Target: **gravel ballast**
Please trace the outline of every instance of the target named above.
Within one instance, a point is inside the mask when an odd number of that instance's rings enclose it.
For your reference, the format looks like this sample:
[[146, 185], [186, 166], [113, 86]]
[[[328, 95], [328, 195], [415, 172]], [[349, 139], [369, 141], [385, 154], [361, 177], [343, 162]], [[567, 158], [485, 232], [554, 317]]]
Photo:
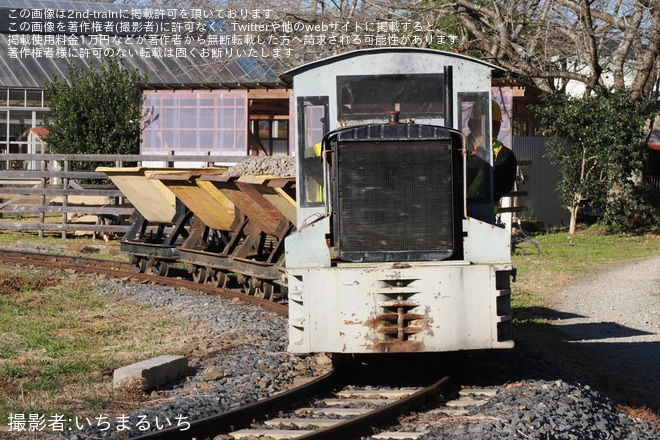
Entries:
[[308, 373], [307, 360], [286, 353], [287, 336], [286, 318], [247, 304], [218, 297], [164, 287], [108, 281], [100, 293], [159, 307], [167, 307], [189, 320], [202, 323], [205, 331], [210, 327], [214, 331], [206, 340], [207, 347], [201, 347], [205, 355], [200, 359], [189, 359], [190, 366], [187, 377], [179, 383], [151, 392], [150, 399], [163, 402], [136, 412], [126, 419], [125, 426], [119, 426], [113, 419], [117, 415], [110, 415], [108, 424], [99, 427], [96, 423], [66, 437], [73, 439], [102, 438], [126, 438], [157, 430], [157, 423], [164, 429], [170, 425], [183, 427], [190, 421], [206, 417], [268, 397], [277, 391], [292, 385], [294, 378]]
[[[186, 422], [222, 412], [269, 396], [278, 391], [291, 386], [295, 378], [301, 375], [311, 375], [309, 359], [286, 354], [286, 319], [242, 303], [195, 293], [154, 286], [126, 284], [110, 280], [101, 294], [113, 295], [159, 307], [167, 306], [189, 319], [213, 328], [217, 354], [203, 359], [192, 359], [188, 377], [182, 382], [153, 393], [151, 397], [160, 401], [131, 415], [127, 424], [134, 428], [117, 431], [116, 422], [102, 432], [93, 426], [68, 436], [72, 439], [101, 438], [125, 438], [149, 432], [139, 422], [140, 418], [153, 422], [155, 418], [175, 424], [180, 420]], [[500, 386], [507, 384], [496, 396], [483, 406], [471, 408], [467, 415], [452, 419], [451, 427], [439, 420], [427, 422], [425, 439], [659, 439], [660, 431], [643, 420], [631, 418], [618, 412], [612, 402], [570, 366], [524, 341], [518, 341], [514, 350], [469, 354], [465, 378], [479, 370], [485, 383]], [[657, 266], [659, 258], [632, 263], [632, 271], [647, 281], [613, 280], [606, 276], [621, 276], [629, 272], [621, 268], [622, 273], [610, 271], [577, 284], [561, 294], [556, 308], [563, 320], [572, 314], [597, 322], [615, 322], [617, 314], [626, 318], [626, 328], [637, 329], [636, 316], [646, 322], [658, 315], [647, 309], [657, 306]], [[611, 364], [630, 354], [618, 334], [616, 345], [583, 346], [588, 352], [593, 348]], [[605, 300], [590, 289], [606, 291], [613, 316], [602, 316], [595, 304], [602, 304]], [[653, 375], [653, 358], [635, 359], [636, 366], [647, 365], [645, 371]], [[643, 332], [657, 348], [657, 325]], [[634, 286], [645, 286], [647, 294], [633, 295]], [[628, 313], [641, 305], [646, 309], [643, 315]], [[616, 289], [621, 290], [622, 299], [612, 295]], [[568, 310], [578, 304], [586, 310]], [[638, 332], [628, 332], [630, 338], [639, 337]], [[567, 333], [568, 341], [578, 336]], [[575, 302], [568, 298], [579, 295]]]
[[553, 382], [545, 381], [525, 381], [509, 387], [482, 406], [463, 417], [467, 423], [460, 426], [447, 428], [433, 427], [426, 439], [479, 439], [483, 440], [522, 439], [567, 439], [571, 440], [596, 439], [660, 439], [660, 430], [655, 429], [644, 420], [632, 419], [615, 411], [610, 401], [586, 385], [571, 384], [558, 380]]

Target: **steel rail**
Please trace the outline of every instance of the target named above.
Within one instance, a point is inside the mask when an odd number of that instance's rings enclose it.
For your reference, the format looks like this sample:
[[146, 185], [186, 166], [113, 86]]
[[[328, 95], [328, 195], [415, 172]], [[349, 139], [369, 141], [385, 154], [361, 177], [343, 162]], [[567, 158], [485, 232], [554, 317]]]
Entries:
[[218, 295], [231, 300], [238, 299], [244, 302], [260, 306], [266, 310], [276, 313], [282, 316], [288, 316], [288, 306], [283, 304], [245, 294], [238, 290], [222, 289], [206, 284], [202, 284], [187, 280], [136, 272], [132, 264], [128, 263], [84, 257], [64, 255], [6, 250], [0, 251], [0, 261], [20, 265], [34, 265], [56, 269], [69, 269], [91, 274], [101, 274], [109, 277], [134, 279], [139, 281], [202, 292], [212, 295]]
[[303, 402], [312, 395], [329, 392], [336, 384], [336, 377], [333, 371], [312, 381], [274, 396], [216, 415], [190, 422], [190, 427], [184, 431], [177, 427], [170, 428], [133, 438], [141, 440], [179, 440], [183, 438], [195, 438], [199, 439], [212, 438], [222, 433], [232, 432], [238, 426], [248, 425], [255, 419], [263, 418], [270, 414], [275, 414], [280, 410]]
[[[314, 395], [327, 394], [341, 382], [350, 383], [347, 371], [343, 370], [341, 375], [331, 372], [310, 382], [279, 394], [217, 415], [190, 422], [189, 428], [183, 432], [179, 426], [134, 437], [141, 439], [151, 439], [212, 438], [220, 434], [231, 432], [242, 426], [248, 425], [256, 419], [263, 419], [278, 412], [301, 404]], [[186, 288], [212, 294], [218, 294], [231, 299], [235, 298], [261, 306], [278, 313], [285, 314], [288, 308], [284, 305], [232, 291], [190, 281], [135, 272], [132, 264], [84, 257], [3, 250], [0, 254], [0, 261], [22, 265], [34, 265], [58, 269], [69, 269], [87, 273], [152, 282], [156, 284]], [[315, 440], [345, 438], [358, 438], [364, 435], [369, 435], [374, 426], [382, 426], [395, 423], [398, 416], [429, 401], [430, 397], [442, 392], [449, 386], [449, 377], [445, 376], [432, 384], [408, 396], [364, 414], [329, 427], [321, 428], [297, 438], [304, 440]]]
[[430, 397], [439, 393], [449, 386], [450, 380], [450, 376], [445, 376], [435, 382], [431, 385], [420, 390], [408, 396], [370, 412], [326, 428], [320, 429], [313, 432], [296, 438], [299, 440], [316, 440], [346, 438], [346, 439], [357, 438], [370, 434], [373, 427], [378, 426], [395, 423], [398, 416], [428, 402]]
[[[243, 426], [247, 426], [254, 422], [295, 406], [304, 405], [312, 395], [328, 394], [338, 386], [337, 374], [331, 372], [304, 385], [269, 398], [220, 414], [191, 422], [189, 427], [184, 431], [176, 427], [143, 435], [135, 438], [141, 440], [178, 440], [183, 438], [196, 439], [214, 438], [219, 435], [230, 433]], [[318, 429], [310, 433], [295, 438], [302, 440], [315, 440], [345, 438], [358, 438], [371, 434], [373, 427], [395, 424], [399, 416], [423, 405], [433, 396], [444, 391], [449, 386], [450, 378], [445, 376], [432, 384], [408, 396], [385, 405], [370, 412], [336, 424], [332, 426]]]

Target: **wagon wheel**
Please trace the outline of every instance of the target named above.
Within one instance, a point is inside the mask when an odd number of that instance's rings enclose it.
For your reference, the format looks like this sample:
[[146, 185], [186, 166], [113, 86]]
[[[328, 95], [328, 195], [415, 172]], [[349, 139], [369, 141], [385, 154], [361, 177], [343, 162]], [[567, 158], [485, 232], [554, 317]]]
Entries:
[[202, 266], [196, 266], [198, 265], [194, 266], [191, 274], [192, 274], [193, 281], [197, 283], [202, 284], [206, 282], [206, 268]]
[[148, 265], [146, 259], [135, 255], [131, 255], [131, 264], [132, 264], [135, 271], [135, 272], [140, 273], [144, 273], [146, 270]]
[[273, 282], [263, 280], [259, 282], [259, 286], [255, 292], [255, 296], [263, 299], [272, 300], [275, 288]]
[[247, 277], [243, 285], [244, 293], [248, 295], [253, 295], [257, 292], [258, 282], [259, 282], [257, 278], [253, 277]]
[[165, 261], [161, 260], [155, 260], [151, 262], [150, 266], [150, 270], [152, 274], [159, 276], [163, 276], [163, 277], [167, 276], [169, 269], [169, 263]]
[[219, 269], [210, 269], [209, 279], [211, 283], [214, 287], [224, 289], [226, 286], [228, 279], [228, 274]]

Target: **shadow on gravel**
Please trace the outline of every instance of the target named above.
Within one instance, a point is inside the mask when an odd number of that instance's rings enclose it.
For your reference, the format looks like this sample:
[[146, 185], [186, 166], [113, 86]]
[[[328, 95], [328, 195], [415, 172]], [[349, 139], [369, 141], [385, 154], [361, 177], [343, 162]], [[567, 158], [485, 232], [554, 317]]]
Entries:
[[612, 322], [588, 323], [576, 323], [564, 322], [585, 317], [578, 314], [560, 312], [547, 308], [518, 308], [513, 310], [514, 320], [513, 332], [516, 345], [512, 350], [495, 350], [479, 352], [469, 352], [465, 357], [465, 364], [462, 370], [466, 379], [479, 378], [482, 382], [474, 385], [485, 386], [529, 380], [561, 380], [566, 382], [588, 384], [610, 398], [616, 403], [636, 407], [645, 407], [660, 414], [660, 342], [650, 341], [640, 341], [620, 342], [620, 338], [646, 337], [652, 333]]
[[547, 308], [524, 308], [514, 310], [514, 317], [523, 316], [528, 318], [524, 335], [530, 341], [546, 348], [574, 369], [580, 380], [598, 387], [619, 403], [632, 406], [645, 406], [660, 414], [660, 377], [658, 373], [660, 364], [660, 343], [654, 333], [624, 325], [616, 322], [580, 322], [581, 318], [589, 318], [578, 314], [561, 312]]
[[[517, 344], [513, 350], [493, 353], [481, 367], [489, 366], [484, 371], [491, 373], [497, 371], [510, 382], [528, 379], [555, 380], [559, 379], [570, 382], [579, 382], [591, 385], [619, 404], [646, 408], [660, 414], [660, 343], [656, 339], [649, 341], [643, 339], [655, 334], [613, 322], [573, 323], [569, 321], [586, 317], [577, 314], [560, 312], [547, 308], [514, 308], [514, 338]], [[626, 338], [634, 338], [630, 342], [621, 340]], [[634, 337], [642, 340], [635, 342]]]
[[538, 322], [541, 320], [565, 320], [577, 318], [583, 318], [584, 316], [577, 314], [558, 311], [544, 307], [522, 307], [513, 309], [513, 314], [514, 322], [527, 322], [531, 321]]
[[571, 348], [567, 352], [575, 354], [571, 359], [583, 375], [592, 383], [605, 390], [607, 395], [622, 404], [637, 407], [645, 406], [660, 415], [660, 374], [658, 374], [660, 363], [660, 341], [623, 341], [619, 339], [654, 334], [608, 322], [597, 324], [566, 325], [558, 327], [560, 332], [565, 335], [565, 344]]
[[559, 330], [565, 334], [565, 340], [570, 341], [597, 340], [638, 336], [655, 334], [653, 333], [624, 326], [614, 322], [602, 322], [599, 323], [563, 324], [559, 326]]

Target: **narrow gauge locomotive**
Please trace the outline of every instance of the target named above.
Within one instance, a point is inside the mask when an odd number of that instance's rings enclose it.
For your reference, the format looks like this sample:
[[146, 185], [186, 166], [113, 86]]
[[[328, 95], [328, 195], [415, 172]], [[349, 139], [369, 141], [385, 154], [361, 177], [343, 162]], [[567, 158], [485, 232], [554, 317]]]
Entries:
[[464, 135], [460, 131], [472, 120], [482, 133], [486, 150], [491, 150], [491, 76], [499, 68], [480, 61], [450, 53], [426, 50], [387, 48], [347, 53], [299, 67], [283, 75], [294, 90], [297, 167], [297, 226], [285, 241], [289, 308], [289, 350], [297, 353], [316, 352], [370, 353], [385, 352], [434, 352], [512, 347], [510, 295], [510, 231], [494, 223], [492, 187], [486, 196], [467, 192], [472, 185]]
[[[270, 296], [282, 284], [289, 304], [289, 351], [297, 353], [324, 352], [341, 353], [434, 352], [512, 347], [510, 285], [514, 272], [510, 260], [510, 230], [494, 222], [492, 187], [492, 155], [479, 177], [486, 187], [475, 195], [464, 131], [469, 125], [483, 135], [485, 150], [491, 150], [491, 76], [500, 69], [488, 63], [451, 53], [421, 49], [386, 48], [350, 52], [301, 66], [281, 76], [293, 88], [292, 125], [295, 133], [296, 179], [214, 176], [192, 171], [157, 176], [196, 214], [197, 205], [206, 205], [199, 217], [209, 217], [212, 204], [229, 217], [221, 221], [201, 218], [206, 227], [193, 232], [177, 250], [177, 257], [189, 266], [196, 280], [224, 285], [228, 276], [236, 274], [249, 293]], [[199, 190], [209, 201], [199, 203]], [[193, 245], [206, 240], [204, 248]]]

